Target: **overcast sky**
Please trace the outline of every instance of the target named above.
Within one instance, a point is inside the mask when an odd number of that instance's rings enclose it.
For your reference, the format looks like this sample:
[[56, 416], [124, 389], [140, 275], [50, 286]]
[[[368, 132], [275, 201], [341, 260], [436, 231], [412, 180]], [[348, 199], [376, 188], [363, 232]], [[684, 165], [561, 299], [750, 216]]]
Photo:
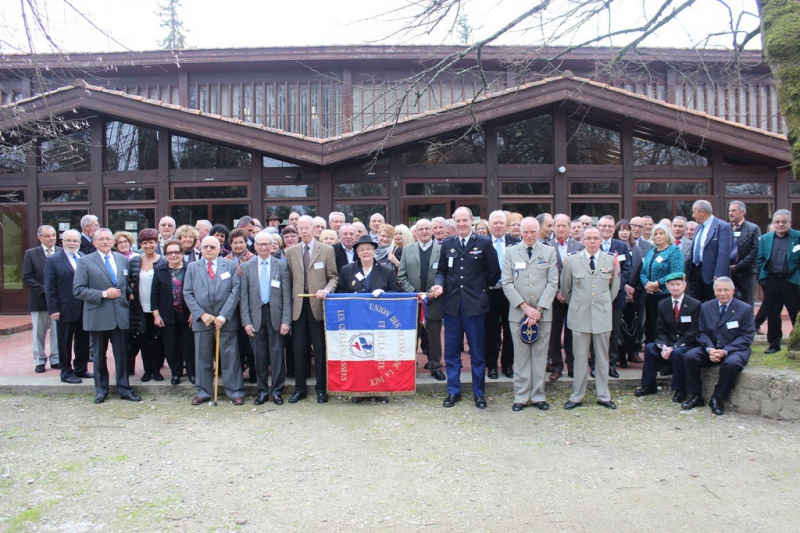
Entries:
[[[379, 16], [390, 10], [408, 4], [408, 0], [184, 0], [180, 15], [186, 29], [187, 44], [192, 48], [237, 48], [241, 47], [364, 44], [457, 44], [456, 39], [441, 31], [429, 35], [397, 36], [386, 39], [399, 24], [394, 16]], [[45, 16], [47, 28], [63, 50], [72, 52], [121, 50], [123, 46], [133, 50], [150, 50], [159, 48], [157, 42], [167, 34], [159, 25], [157, 0], [71, 0], [92, 22], [110, 34], [118, 43], [93, 29], [60, 0], [37, 0]], [[701, 36], [724, 28], [729, 14], [718, 0], [698, 0], [695, 6], [680, 16], [680, 21], [644, 44], [663, 47], [688, 46]], [[464, 0], [469, 24], [475, 29], [474, 38], [480, 38], [494, 32], [539, 0]], [[601, 20], [593, 27], [584, 27], [572, 41], [609, 28], [641, 24], [643, 17], [652, 15], [661, 0], [615, 0], [620, 6], [612, 20]], [[4, 32], [2, 53], [13, 53], [15, 47], [24, 47], [24, 27], [19, 12], [21, 0], [0, 0], [0, 32]], [[541, 38], [541, 32], [534, 29], [510, 34], [497, 44], [536, 44]], [[755, 0], [730, 0], [736, 17], [742, 10], [756, 13]], [[749, 30], [757, 25], [757, 18], [744, 15], [745, 26]], [[570, 0], [554, 0], [555, 10], [564, 9], [571, 4]], [[727, 38], [716, 43], [728, 46], [731, 39]], [[39, 40], [38, 51], [49, 51]], [[600, 44], [625, 44], [624, 39], [615, 43], [605, 42]]]

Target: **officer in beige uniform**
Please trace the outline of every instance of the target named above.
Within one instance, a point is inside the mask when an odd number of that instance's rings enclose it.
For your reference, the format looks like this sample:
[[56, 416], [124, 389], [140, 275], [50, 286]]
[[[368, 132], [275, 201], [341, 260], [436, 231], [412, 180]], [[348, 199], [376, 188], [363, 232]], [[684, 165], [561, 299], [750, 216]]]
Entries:
[[[529, 402], [540, 410], [546, 410], [550, 407], [545, 400], [544, 386], [552, 318], [552, 302], [558, 290], [558, 273], [555, 248], [539, 241], [539, 223], [534, 217], [527, 217], [521, 221], [521, 242], [505, 250], [502, 272], [502, 286], [509, 303], [509, 322], [514, 348], [514, 403], [511, 409], [516, 412], [524, 409]], [[531, 344], [524, 343], [518, 331], [522, 327], [537, 325], [539, 337]]]
[[618, 293], [620, 285], [619, 266], [612, 255], [599, 251], [602, 240], [598, 229], [590, 226], [584, 229], [582, 241], [585, 247], [583, 251], [567, 257], [561, 274], [561, 289], [563, 297], [568, 304], [568, 327], [573, 331], [573, 345], [575, 368], [572, 394], [565, 404], [565, 410], [581, 406], [585, 395], [588, 377], [587, 371], [590, 341], [593, 345], [596, 367], [596, 388], [598, 404], [610, 409], [616, 409], [616, 405], [611, 401], [608, 385], [609, 349], [609, 339], [612, 328], [612, 302]]

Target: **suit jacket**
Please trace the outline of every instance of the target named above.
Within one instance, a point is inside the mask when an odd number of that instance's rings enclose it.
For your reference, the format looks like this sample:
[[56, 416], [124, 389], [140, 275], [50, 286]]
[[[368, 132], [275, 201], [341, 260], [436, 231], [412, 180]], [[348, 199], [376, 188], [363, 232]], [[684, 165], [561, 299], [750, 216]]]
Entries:
[[472, 233], [463, 249], [457, 235], [445, 238], [442, 243], [435, 283], [444, 289], [442, 307], [445, 314], [458, 315], [462, 299], [464, 302], [467, 316], [476, 316], [488, 312], [490, 303], [488, 291], [502, 277], [496, 251], [489, 237], [476, 235]]
[[[632, 257], [628, 245], [624, 242], [620, 240], [611, 238], [609, 253], [612, 257], [616, 254], [620, 270], [620, 275], [619, 279], [621, 288], [630, 283], [630, 275], [632, 268]], [[626, 305], [626, 295], [624, 289], [617, 294], [612, 307], [619, 308], [624, 308]]]
[[689, 296], [685, 293], [679, 309], [679, 317], [677, 322], [674, 315], [672, 297], [666, 298], [660, 302], [658, 306], [657, 329], [655, 344], [659, 346], [682, 347], [692, 347], [697, 345], [697, 336], [699, 328], [699, 318], [701, 302]]
[[[128, 281], [127, 258], [119, 254], [111, 252], [111, 257], [115, 262], [117, 283], [114, 284], [110, 275], [105, 266], [104, 260], [99, 252], [94, 252], [79, 260], [74, 276], [73, 287], [73, 293], [76, 298], [83, 301], [83, 327], [85, 331], [110, 331], [116, 328], [124, 330], [129, 329], [129, 302], [128, 298], [131, 293]], [[118, 288], [121, 292], [120, 298], [112, 299], [102, 299], [102, 293], [110, 288]]]
[[237, 308], [239, 297], [240, 279], [238, 273], [237, 265], [232, 261], [218, 257], [216, 275], [212, 281], [207, 272], [205, 259], [188, 264], [183, 286], [184, 298], [193, 318], [192, 328], [194, 332], [214, 330], [214, 325], [207, 326], [199, 319], [205, 312], [215, 316], [223, 316], [227, 320], [220, 330], [227, 331], [235, 331], [239, 329], [239, 315]]
[[[308, 269], [308, 292], [313, 294], [320, 290], [327, 289], [331, 292], [335, 292], [338, 284], [338, 274], [335, 255], [332, 247], [319, 242], [315, 242], [310, 258]], [[303, 243], [301, 242], [292, 246], [286, 250], [287, 263], [292, 280], [292, 292], [293, 296], [292, 313], [293, 320], [298, 320], [302, 310], [303, 297], [298, 296], [304, 292], [303, 250]], [[309, 301], [314, 319], [321, 321], [324, 317], [323, 301], [313, 297]]]
[[[584, 250], [584, 245], [578, 241], [574, 240], [573, 238], [569, 237], [566, 242], [567, 246], [567, 256], [578, 252]], [[557, 246], [557, 241], [552, 241], [554, 242], [553, 246], [556, 252], [556, 261], [558, 272], [558, 278], [559, 276], [558, 284], [560, 289], [560, 279], [561, 273], [563, 269], [563, 261], [558, 251]]]
[[95, 252], [96, 248], [91, 240], [82, 233], [81, 232], [80, 241], [81, 239], [79, 250], [80, 253], [84, 255], [88, 255]]
[[699, 323], [699, 333], [697, 339], [698, 344], [706, 348], [715, 348], [722, 349], [729, 353], [738, 351], [748, 362], [751, 351], [751, 345], [754, 339], [755, 331], [755, 325], [753, 309], [750, 305], [734, 298], [730, 301], [724, 317], [720, 318], [718, 301], [714, 299], [701, 304]]
[[655, 247], [655, 246], [652, 242], [648, 241], [643, 238], [640, 238], [637, 242], [637, 243], [640, 248], [642, 252], [642, 256], [645, 256], [651, 249]]
[[[176, 318], [174, 306], [172, 276], [169, 270], [168, 261], [158, 261], [154, 266], [154, 277], [151, 290], [151, 310], [158, 310], [162, 319], [165, 324], [175, 324]], [[188, 263], [184, 259], [182, 268], [184, 272], [183, 280], [185, 284]], [[187, 316], [190, 312], [181, 293], [182, 306]]]
[[[507, 233], [503, 236], [504, 244], [504, 249], [515, 245], [522, 241], [522, 240]], [[498, 264], [502, 272], [502, 265], [501, 258], [498, 257]], [[489, 237], [492, 242], [493, 247], [495, 238], [495, 237], [490, 234]], [[547, 245], [548, 243], [544, 241], [538, 240], [538, 242], [542, 242], [543, 244]], [[497, 282], [501, 284], [502, 278], [502, 274], [501, 272], [501, 279]], [[502, 285], [499, 286], [502, 288]]]
[[[421, 269], [420, 256], [421, 250], [418, 243], [413, 243], [404, 247], [397, 278], [399, 289], [404, 292], [429, 292], [434, 284], [440, 258], [441, 246], [434, 243], [432, 245], [425, 287], [421, 286]], [[429, 298], [426, 305], [426, 318], [433, 320], [442, 320], [441, 298]]]
[[[795, 249], [800, 243], [800, 231], [790, 228], [788, 236], [789, 240], [787, 248], [788, 256], [788, 266], [789, 270], [787, 278], [792, 284], [800, 285], [800, 248], [795, 251]], [[756, 265], [758, 269], [758, 280], [766, 280], [769, 271], [772, 249], [775, 233], [771, 232], [766, 234], [761, 238], [756, 259]]]
[[[344, 246], [340, 242], [332, 246], [334, 250], [336, 261], [337, 272], [341, 273], [342, 268], [346, 265], [349, 264]], [[354, 250], [353, 256], [353, 260], [357, 262], [358, 257]]]
[[761, 233], [760, 227], [753, 223], [745, 220], [739, 230], [740, 234], [738, 238], [737, 249], [738, 261], [736, 262], [734, 274], [753, 274], [757, 272], [756, 267], [756, 261]]
[[[705, 238], [705, 242], [703, 246], [702, 261], [700, 265], [702, 278], [703, 282], [708, 285], [712, 284], [715, 277], [730, 276], [730, 259], [732, 240], [732, 231], [730, 225], [715, 217], [712, 222]], [[690, 268], [696, 268], [694, 264], [695, 243], [693, 243], [692, 251], [692, 255], [690, 259]], [[695, 232], [695, 238], [697, 238], [699, 229]]]
[[83, 302], [74, 297], [73, 286], [75, 271], [65, 251], [61, 250], [46, 260], [45, 265], [44, 281], [47, 304], [47, 310], [49, 314], [60, 313], [59, 322], [76, 322], [81, 319], [83, 308]]
[[573, 331], [588, 333], [603, 333], [612, 331], [612, 302], [619, 292], [621, 284], [620, 275], [620, 267], [615, 265], [614, 256], [598, 251], [596, 258], [594, 275], [589, 268], [589, 262], [584, 252], [577, 253], [567, 258], [561, 276], [561, 292], [568, 305], [567, 327]]
[[393, 265], [386, 265], [375, 262], [368, 278], [365, 278], [363, 274], [363, 268], [360, 261], [354, 261], [343, 268], [338, 280], [337, 292], [342, 293], [370, 293], [375, 290], [379, 289], [389, 292], [397, 290], [397, 278], [395, 274]]
[[558, 290], [558, 270], [556, 262], [557, 252], [553, 247], [538, 240], [533, 247], [531, 257], [527, 255], [527, 247], [523, 241], [505, 250], [502, 272], [502, 282], [503, 290], [509, 302], [509, 322], [523, 322], [527, 317], [520, 307], [523, 302], [534, 307], [539, 307], [543, 308], [541, 322], [552, 322], [552, 303]]
[[[270, 279], [269, 307], [271, 324], [276, 331], [280, 331], [281, 324], [291, 325], [292, 304], [291, 293], [291, 280], [287, 263], [271, 256], [269, 259]], [[260, 277], [260, 258], [256, 257], [242, 265], [242, 273], [240, 291], [241, 302], [240, 307], [242, 326], [252, 325], [256, 332], [260, 329], [262, 321], [262, 311]], [[278, 288], [273, 285], [274, 281], [280, 282]]]
[[[46, 257], [44, 250], [40, 244], [39, 246], [26, 250], [23, 260], [22, 273], [22, 279], [24, 286], [28, 288], [30, 292], [30, 296], [28, 302], [28, 312], [39, 312], [48, 310], [44, 282], [45, 261]], [[56, 252], [62, 249], [59, 247], [53, 247]]]

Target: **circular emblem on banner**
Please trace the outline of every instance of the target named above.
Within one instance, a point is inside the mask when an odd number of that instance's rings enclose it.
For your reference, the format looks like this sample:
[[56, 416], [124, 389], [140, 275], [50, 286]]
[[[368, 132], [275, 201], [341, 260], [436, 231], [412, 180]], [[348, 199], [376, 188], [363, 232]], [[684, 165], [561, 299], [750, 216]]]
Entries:
[[537, 340], [538, 336], [538, 327], [536, 324], [532, 325], [528, 325], [523, 321], [520, 325], [519, 331], [520, 337], [523, 342], [527, 344], [532, 344]]
[[351, 337], [349, 349], [353, 356], [366, 359], [374, 357], [373, 344], [373, 335], [369, 333], [360, 333]]

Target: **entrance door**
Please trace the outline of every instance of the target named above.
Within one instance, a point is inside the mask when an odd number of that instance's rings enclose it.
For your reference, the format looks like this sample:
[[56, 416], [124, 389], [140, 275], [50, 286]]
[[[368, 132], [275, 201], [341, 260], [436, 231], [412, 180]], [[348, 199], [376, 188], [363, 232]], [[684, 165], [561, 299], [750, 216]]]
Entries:
[[0, 314], [26, 313], [27, 294], [22, 282], [22, 264], [27, 241], [27, 233], [25, 225], [27, 218], [27, 205], [0, 205]]
[[403, 222], [410, 227], [421, 218], [431, 219], [437, 217], [450, 218], [455, 210], [462, 205], [471, 209], [474, 217], [486, 218], [488, 214], [488, 201], [485, 195], [485, 179], [477, 179], [441, 180], [435, 183], [428, 179], [409, 179], [403, 181], [403, 195], [401, 199], [401, 207], [403, 215]]

